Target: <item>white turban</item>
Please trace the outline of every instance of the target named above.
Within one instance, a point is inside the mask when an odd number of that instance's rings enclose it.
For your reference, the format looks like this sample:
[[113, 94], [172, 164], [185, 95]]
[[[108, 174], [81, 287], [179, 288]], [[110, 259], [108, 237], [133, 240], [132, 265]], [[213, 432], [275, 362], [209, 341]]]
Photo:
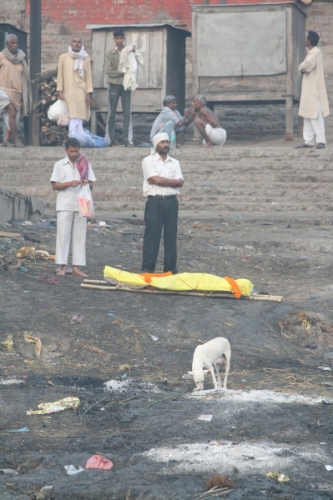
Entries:
[[151, 150], [151, 154], [153, 154], [156, 152], [156, 148], [159, 142], [166, 140], [170, 141], [170, 139], [169, 134], [165, 133], [159, 133], [154, 136], [152, 140], [153, 144], [153, 149]]

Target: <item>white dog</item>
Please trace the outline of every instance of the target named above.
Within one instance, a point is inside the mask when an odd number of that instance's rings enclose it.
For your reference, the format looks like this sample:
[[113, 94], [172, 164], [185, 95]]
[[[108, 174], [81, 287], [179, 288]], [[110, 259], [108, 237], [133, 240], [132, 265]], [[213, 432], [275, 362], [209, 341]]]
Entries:
[[[218, 337], [202, 345], [197, 346], [194, 352], [192, 366], [192, 371], [187, 373], [192, 374], [196, 387], [197, 391], [203, 390], [204, 374], [210, 372], [211, 373], [215, 389], [221, 388], [221, 384], [219, 368], [219, 364], [225, 363], [224, 389], [227, 389], [227, 379], [230, 367], [231, 349], [229, 341], [222, 337]], [[214, 367], [215, 367], [218, 377], [218, 385], [215, 376]]]

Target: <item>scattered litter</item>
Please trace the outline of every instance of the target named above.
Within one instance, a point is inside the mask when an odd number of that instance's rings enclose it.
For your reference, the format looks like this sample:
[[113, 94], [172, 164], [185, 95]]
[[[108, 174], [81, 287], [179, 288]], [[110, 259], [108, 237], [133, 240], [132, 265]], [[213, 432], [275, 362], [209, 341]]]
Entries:
[[114, 314], [112, 313], [108, 313], [108, 316], [114, 316]]
[[263, 226], [269, 226], [274, 224], [270, 222], [265, 222], [265, 221], [260, 224]]
[[42, 487], [40, 491], [41, 492], [49, 491], [53, 489], [54, 486], [52, 485], [49, 485]]
[[328, 382], [324, 380], [323, 382], [322, 380], [322, 385], [326, 386], [333, 387], [333, 383], [332, 382]]
[[320, 442], [320, 445], [327, 445], [327, 443], [325, 442]]
[[6, 487], [13, 490], [13, 491], [17, 491], [19, 488], [18, 484], [16, 483], [5, 483]]
[[50, 255], [49, 252], [48, 252], [44, 250], [36, 250], [35, 254], [37, 258], [44, 260], [49, 260], [49, 259], [53, 260], [52, 257], [54, 257]]
[[126, 390], [126, 386], [128, 386], [129, 382], [128, 380], [120, 381], [114, 380], [110, 380], [104, 383], [106, 390], [117, 391], [123, 392]]
[[22, 427], [24, 428], [13, 430], [9, 430], [6, 432], [11, 433], [25, 433], [30, 432], [29, 428], [27, 427]]
[[324, 371], [332, 371], [330, 367], [324, 366], [319, 366], [318, 369]]
[[121, 378], [122, 380], [123, 378], [123, 380], [127, 378], [127, 374], [126, 373], [122, 375]]
[[150, 338], [154, 341], [158, 341], [159, 339], [160, 338], [149, 333]]
[[19, 233], [13, 233], [2, 231], [0, 231], [0, 237], [14, 238], [21, 237], [21, 234]]
[[328, 398], [323, 398], [322, 401], [323, 403], [328, 404], [333, 404], [333, 400]]
[[130, 370], [131, 366], [128, 364], [121, 364], [123, 365], [119, 365], [118, 369], [122, 371], [126, 370]]
[[14, 351], [13, 347], [14, 345], [13, 340], [13, 336], [10, 334], [8, 334], [6, 340], [1, 343], [1, 345], [5, 346], [8, 352], [12, 352]]
[[318, 349], [318, 345], [314, 344], [308, 344], [303, 347], [305, 348], [314, 349], [314, 350]]
[[17, 475], [19, 474], [15, 469], [7, 468], [3, 468], [5, 469], [0, 469], [0, 473], [1, 472], [4, 474], [10, 474]]
[[239, 219], [243, 219], [243, 216], [241, 215], [237, 215], [236, 218]]
[[0, 385], [9, 385], [20, 384], [25, 383], [24, 380], [16, 379], [9, 379], [1, 381], [0, 380]]
[[60, 283], [60, 279], [49, 275], [44, 275], [40, 277], [37, 280], [41, 282], [44, 282], [48, 284], [53, 284], [57, 285]]
[[23, 248], [22, 246], [16, 254], [16, 258], [19, 259], [21, 259], [25, 258], [30, 260], [34, 260], [35, 258], [35, 247], [31, 247], [25, 246]]
[[79, 407], [80, 402], [79, 398], [75, 397], [68, 397], [55, 402], [49, 403], [42, 403], [38, 405], [39, 410], [32, 410], [26, 411], [27, 415], [40, 414], [48, 414], [62, 411], [68, 409], [75, 409]]
[[32, 222], [30, 221], [24, 221], [24, 225], [32, 225]]
[[282, 473], [274, 472], [270, 472], [266, 474], [266, 477], [274, 479], [278, 481], [279, 482], [288, 482], [290, 481], [289, 477]]
[[26, 234], [22, 234], [22, 235], [24, 239], [24, 240], [29, 241], [40, 243], [42, 241], [32, 234], [28, 233], [24, 233]]
[[26, 333], [24, 333], [24, 340], [29, 343], [34, 343], [35, 345], [35, 353], [37, 357], [40, 357], [42, 348], [42, 343], [39, 337], [34, 337]]
[[239, 249], [235, 246], [231, 245], [220, 246], [222, 245], [215, 245], [207, 244], [205, 245], [214, 248], [216, 248], [220, 250], [227, 251], [232, 251], [237, 250]]
[[206, 422], [210, 422], [212, 420], [213, 416], [212, 414], [204, 414], [200, 415], [197, 419], [198, 420]]
[[326, 470], [328, 471], [332, 471], [333, 470], [333, 466], [329, 465], [325, 465]]
[[106, 222], [104, 221], [99, 221], [99, 226], [106, 226]]
[[20, 269], [21, 272], [27, 273], [28, 271], [28, 269], [23, 266], [21, 266]]
[[118, 391], [122, 392], [126, 391], [129, 381], [127, 380], [107, 380], [109, 381], [105, 382], [104, 383], [106, 390], [111, 391]]
[[65, 465], [64, 467], [68, 475], [74, 475], [79, 473], [85, 470], [85, 469], [80, 466], [77, 469], [74, 465], [70, 464], [72, 465]]
[[73, 315], [73, 316], [70, 321], [70, 325], [75, 325], [73, 324], [81, 323], [84, 319], [85, 318], [81, 315], [82, 316], [77, 315]]
[[219, 475], [216, 474], [205, 483], [206, 488], [207, 490], [211, 490], [213, 488], [234, 488], [234, 484], [227, 478], [223, 476]]
[[86, 464], [86, 469], [92, 469], [109, 470], [113, 467], [113, 463], [111, 461], [100, 455], [92, 455], [88, 460]]

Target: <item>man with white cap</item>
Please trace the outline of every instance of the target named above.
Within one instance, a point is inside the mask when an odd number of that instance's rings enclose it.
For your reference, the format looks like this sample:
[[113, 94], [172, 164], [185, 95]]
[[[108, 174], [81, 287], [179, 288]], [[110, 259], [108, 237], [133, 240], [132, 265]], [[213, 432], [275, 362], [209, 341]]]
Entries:
[[178, 188], [183, 187], [184, 181], [179, 162], [168, 155], [170, 144], [169, 135], [165, 133], [161, 133], [153, 136], [153, 148], [150, 155], [143, 159], [142, 165], [144, 181], [143, 182], [143, 194], [147, 198], [144, 217], [146, 224], [143, 246], [142, 265], [141, 271], [147, 273], [154, 273], [163, 229], [164, 239], [164, 273], [168, 272], [177, 273], [177, 244], [178, 204], [177, 196], [179, 192]]

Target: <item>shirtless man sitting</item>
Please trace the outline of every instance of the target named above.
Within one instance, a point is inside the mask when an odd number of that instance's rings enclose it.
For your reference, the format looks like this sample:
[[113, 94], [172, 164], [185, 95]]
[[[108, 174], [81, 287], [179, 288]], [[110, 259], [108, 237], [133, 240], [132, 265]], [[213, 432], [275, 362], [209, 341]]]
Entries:
[[196, 95], [192, 102], [192, 106], [194, 110], [198, 113], [198, 117], [194, 118], [194, 122], [204, 141], [203, 146], [204, 147], [222, 146], [225, 142], [227, 134], [225, 130], [221, 126], [217, 117], [212, 110], [207, 107], [207, 102], [205, 97], [201, 95]]

